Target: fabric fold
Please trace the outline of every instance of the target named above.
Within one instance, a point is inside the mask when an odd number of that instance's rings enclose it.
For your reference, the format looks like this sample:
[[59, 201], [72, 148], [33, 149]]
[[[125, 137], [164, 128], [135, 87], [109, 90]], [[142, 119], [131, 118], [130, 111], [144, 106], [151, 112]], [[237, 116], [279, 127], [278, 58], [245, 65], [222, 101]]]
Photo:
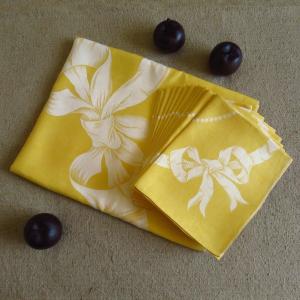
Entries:
[[265, 123], [264, 119], [258, 112], [258, 101], [249, 97], [133, 54], [81, 38], [76, 38], [70, 54], [28, 139], [11, 167], [11, 171], [50, 190], [54, 191], [184, 246], [200, 251], [207, 249], [219, 259], [263, 203], [267, 195], [292, 160], [286, 153], [275, 130]]

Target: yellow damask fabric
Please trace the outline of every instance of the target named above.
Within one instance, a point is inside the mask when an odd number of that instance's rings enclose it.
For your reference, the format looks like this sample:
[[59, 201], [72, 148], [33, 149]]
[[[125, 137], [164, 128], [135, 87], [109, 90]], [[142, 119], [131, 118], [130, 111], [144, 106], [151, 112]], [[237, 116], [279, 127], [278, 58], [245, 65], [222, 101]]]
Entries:
[[291, 162], [291, 158], [286, 154], [274, 129], [267, 125], [258, 113], [258, 101], [251, 98], [133, 54], [77, 37], [69, 56], [55, 84], [48, 100], [25, 144], [11, 167], [11, 171], [46, 188], [86, 204], [175, 242], [196, 250], [208, 250], [219, 259], [263, 203], [267, 195]]

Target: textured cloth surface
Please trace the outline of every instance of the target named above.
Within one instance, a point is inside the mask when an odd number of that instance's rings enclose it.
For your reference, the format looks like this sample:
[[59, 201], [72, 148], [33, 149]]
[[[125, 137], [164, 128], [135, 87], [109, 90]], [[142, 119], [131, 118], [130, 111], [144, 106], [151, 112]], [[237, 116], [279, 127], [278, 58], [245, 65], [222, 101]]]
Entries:
[[[0, 132], [0, 258], [1, 262], [0, 283], [0, 299], [11, 299], [226, 299], [264, 299], [270, 297], [277, 299], [295, 299], [299, 297], [299, 224], [297, 218], [299, 214], [299, 129], [300, 98], [299, 89], [299, 51], [300, 47], [299, 24], [300, 8], [296, 1], [272, 1], [265, 5], [251, 1], [215, 1], [209, 4], [201, 1], [91, 1], [49, 1], [48, 5], [37, 1], [19, 1], [17, 6], [10, 1], [1, 1], [0, 8], [1, 29], [0, 64], [1, 69]], [[270, 195], [268, 201], [220, 263], [205, 254], [200, 254], [171, 243], [87, 207], [45, 190], [9, 173], [8, 168], [25, 140], [48, 96], [53, 83], [66, 58], [75, 36], [82, 36], [146, 56], [164, 64], [186, 71], [261, 100], [261, 111], [267, 120], [283, 138], [286, 149], [296, 160]], [[65, 226], [63, 240], [54, 248], [46, 251], [34, 251], [25, 245], [22, 239], [22, 227], [27, 218], [38, 212], [51, 212], [59, 216]], [[241, 46], [245, 54], [245, 59], [240, 70], [230, 78], [215, 78], [209, 74], [206, 63], [209, 50], [217, 43], [224, 40], [232, 40]], [[186, 45], [178, 54], [162, 55], [155, 50], [152, 44], [152, 31], [157, 23], [167, 17], [177, 19], [185, 26], [187, 37]]]

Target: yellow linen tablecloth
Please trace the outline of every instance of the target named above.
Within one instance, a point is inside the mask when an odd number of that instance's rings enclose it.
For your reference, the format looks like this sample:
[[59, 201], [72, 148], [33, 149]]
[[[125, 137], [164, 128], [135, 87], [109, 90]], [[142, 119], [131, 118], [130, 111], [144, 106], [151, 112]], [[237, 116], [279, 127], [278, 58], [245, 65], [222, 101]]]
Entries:
[[219, 258], [261, 206], [267, 195], [291, 162], [291, 158], [286, 154], [274, 129], [267, 125], [258, 113], [258, 101], [251, 98], [133, 54], [77, 37], [69, 56], [54, 86], [48, 101], [40, 115], [33, 130], [12, 166], [11, 171], [46, 188], [91, 206], [172, 241], [197, 250], [207, 249]]

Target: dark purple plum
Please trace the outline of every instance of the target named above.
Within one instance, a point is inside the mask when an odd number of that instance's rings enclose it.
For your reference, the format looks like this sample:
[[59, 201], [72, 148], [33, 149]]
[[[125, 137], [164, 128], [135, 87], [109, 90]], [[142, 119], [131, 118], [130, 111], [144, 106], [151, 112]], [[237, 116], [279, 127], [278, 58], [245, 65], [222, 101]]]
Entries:
[[234, 73], [240, 66], [242, 62], [243, 58], [242, 52], [239, 46], [232, 42], [222, 42], [217, 45], [212, 51], [209, 58], [209, 62], [210, 68], [213, 74], [217, 75], [221, 75], [225, 76]]
[[155, 45], [161, 50], [166, 53], [170, 53], [178, 51], [184, 44], [185, 42], [185, 34], [183, 26], [178, 22], [174, 20], [168, 19], [158, 24], [154, 32], [153, 37]]
[[62, 225], [59, 219], [55, 216], [51, 214], [47, 213], [42, 213], [34, 216], [28, 220], [24, 228], [24, 236], [25, 240], [29, 246], [35, 249], [45, 249], [49, 248], [53, 246], [60, 240], [62, 233]]

